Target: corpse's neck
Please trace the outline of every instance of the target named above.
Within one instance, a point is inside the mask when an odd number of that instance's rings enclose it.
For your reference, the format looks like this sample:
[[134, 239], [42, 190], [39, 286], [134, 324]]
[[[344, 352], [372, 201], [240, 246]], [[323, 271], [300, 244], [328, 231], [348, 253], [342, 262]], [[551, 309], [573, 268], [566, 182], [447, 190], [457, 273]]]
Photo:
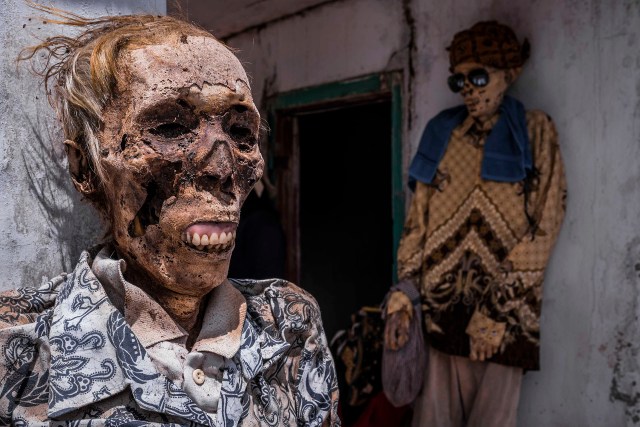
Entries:
[[490, 130], [494, 127], [497, 122], [499, 118], [499, 113], [497, 112], [493, 114], [488, 116], [473, 117], [474, 123], [477, 130], [481, 131], [485, 131], [485, 132]]
[[125, 278], [129, 283], [133, 284], [141, 289], [154, 299], [169, 315], [176, 323], [188, 333], [187, 344], [187, 349], [191, 349], [201, 330], [204, 314], [209, 298], [209, 294], [201, 295], [190, 295], [178, 293], [171, 290], [179, 288], [176, 284], [164, 283], [160, 284], [142, 270], [128, 267], [125, 273]]

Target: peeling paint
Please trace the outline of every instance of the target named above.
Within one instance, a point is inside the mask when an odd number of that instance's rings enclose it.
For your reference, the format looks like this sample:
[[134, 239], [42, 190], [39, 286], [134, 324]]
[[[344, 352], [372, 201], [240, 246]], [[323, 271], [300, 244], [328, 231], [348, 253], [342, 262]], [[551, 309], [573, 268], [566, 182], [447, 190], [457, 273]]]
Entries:
[[412, 8], [412, 0], [402, 0], [403, 12], [404, 19], [409, 32], [409, 39], [407, 44], [408, 54], [408, 63], [407, 67], [408, 71], [407, 86], [407, 104], [410, 110], [407, 115], [407, 126], [409, 130], [412, 128], [413, 115], [411, 110], [413, 109], [413, 88], [416, 72], [414, 58], [417, 52], [416, 37], [416, 24]]
[[613, 353], [614, 358], [613, 375], [610, 386], [609, 398], [613, 402], [617, 401], [623, 404], [628, 421], [635, 425], [640, 423], [640, 368], [639, 364], [640, 344], [640, 330], [638, 322], [640, 311], [640, 293], [639, 289], [640, 283], [640, 237], [635, 237], [626, 247], [627, 258], [624, 267], [625, 274], [631, 293], [628, 299], [628, 305], [621, 323], [615, 336], [615, 345]]
[[634, 424], [640, 423], [640, 394], [638, 382], [638, 367], [634, 359], [637, 359], [638, 350], [638, 346], [631, 342], [625, 339], [625, 334], [621, 332], [617, 337], [615, 351], [615, 357], [616, 361], [613, 370], [613, 376], [610, 387], [609, 397], [612, 402], [617, 401], [622, 402], [625, 406], [625, 413], [630, 421]]
[[232, 32], [223, 36], [222, 40], [225, 42], [243, 33], [254, 31], [259, 32], [265, 28], [283, 21], [298, 17], [303, 17], [309, 13], [333, 3], [342, 2], [347, 0], [327, 0], [316, 4], [314, 4], [292, 13], [286, 14], [259, 24], [247, 26], [241, 30]]

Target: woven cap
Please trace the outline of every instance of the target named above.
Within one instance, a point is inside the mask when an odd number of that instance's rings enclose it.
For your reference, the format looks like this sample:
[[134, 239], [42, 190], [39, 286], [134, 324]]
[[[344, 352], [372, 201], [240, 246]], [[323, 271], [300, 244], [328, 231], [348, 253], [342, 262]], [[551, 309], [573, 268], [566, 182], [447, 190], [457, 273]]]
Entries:
[[500, 69], [516, 68], [523, 65], [529, 57], [530, 45], [526, 38], [521, 46], [512, 28], [494, 21], [477, 22], [470, 29], [459, 32], [455, 35], [451, 44], [448, 48], [451, 69], [462, 62], [474, 62]]

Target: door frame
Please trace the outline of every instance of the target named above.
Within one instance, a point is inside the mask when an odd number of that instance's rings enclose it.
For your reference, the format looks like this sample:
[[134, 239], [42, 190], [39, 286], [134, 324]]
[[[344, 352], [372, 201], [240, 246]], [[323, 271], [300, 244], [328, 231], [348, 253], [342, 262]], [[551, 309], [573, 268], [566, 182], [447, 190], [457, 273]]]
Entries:
[[[402, 88], [403, 77], [400, 71], [373, 74], [351, 79], [298, 89], [277, 94], [267, 98], [267, 117], [270, 128], [266, 159], [267, 172], [279, 195], [285, 195], [289, 197], [277, 197], [277, 204], [284, 230], [288, 249], [292, 247], [300, 248], [299, 203], [299, 154], [297, 118], [302, 114], [385, 100], [391, 100], [391, 144], [390, 148], [392, 189], [391, 200], [392, 205], [393, 261], [391, 282], [395, 282], [397, 278], [397, 268], [396, 253], [404, 225], [405, 195], [402, 168], [403, 150], [402, 137], [403, 121]], [[287, 250], [287, 255], [285, 271], [288, 279], [300, 283], [300, 251]], [[291, 214], [291, 218], [286, 218], [286, 213]]]

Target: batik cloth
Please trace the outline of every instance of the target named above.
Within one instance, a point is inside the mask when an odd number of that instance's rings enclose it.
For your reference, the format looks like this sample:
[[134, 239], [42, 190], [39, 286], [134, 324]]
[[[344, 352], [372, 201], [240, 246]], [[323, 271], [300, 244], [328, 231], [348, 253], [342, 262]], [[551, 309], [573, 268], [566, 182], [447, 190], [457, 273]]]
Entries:
[[219, 357], [222, 365], [217, 373], [220, 379], [216, 408], [207, 412], [195, 403], [174, 378], [169, 378], [171, 370], [154, 360], [145, 345], [162, 355], [158, 345], [167, 344], [171, 340], [152, 343], [139, 338], [112, 300], [121, 300], [124, 295], [111, 295], [91, 270], [92, 257], [85, 251], [73, 273], [56, 277], [38, 288], [23, 288], [0, 295], [0, 375], [3, 379], [0, 389], [0, 425], [31, 426], [131, 426], [154, 425], [181, 426], [340, 426], [337, 416], [338, 390], [335, 369], [321, 324], [319, 309], [312, 296], [284, 280], [229, 280], [229, 284], [246, 299], [246, 316], [242, 322], [237, 351], [229, 357]]
[[467, 357], [470, 351], [468, 330], [486, 332], [488, 341], [492, 334], [504, 334], [497, 354], [491, 358], [492, 362], [534, 370], [539, 368], [539, 322], [544, 272], [564, 215], [566, 190], [564, 172], [555, 128], [551, 119], [540, 111], [526, 112], [527, 129], [533, 156], [534, 173], [525, 180], [513, 183], [484, 180], [481, 176], [484, 142], [495, 121], [481, 128], [470, 116], [453, 131], [449, 143], [431, 184], [417, 183], [398, 251], [399, 280], [410, 280], [421, 291], [425, 326], [430, 346], [447, 354]]

